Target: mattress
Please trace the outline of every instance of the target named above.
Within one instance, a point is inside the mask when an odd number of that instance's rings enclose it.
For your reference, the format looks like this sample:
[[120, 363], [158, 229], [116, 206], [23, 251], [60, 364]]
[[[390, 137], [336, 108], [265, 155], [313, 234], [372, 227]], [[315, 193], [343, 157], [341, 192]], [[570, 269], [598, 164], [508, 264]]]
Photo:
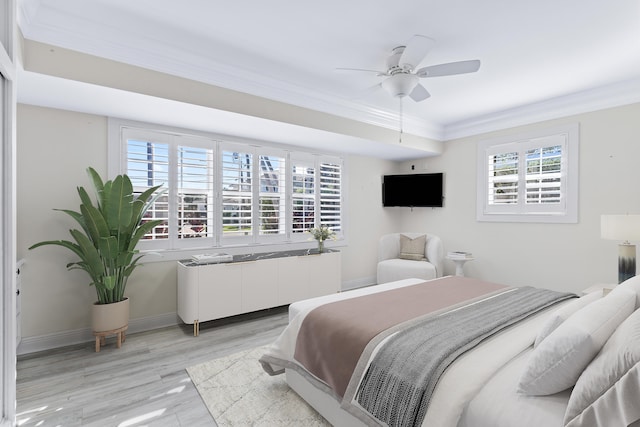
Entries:
[[[478, 397], [473, 409], [477, 410], [482, 406], [481, 391], [490, 380], [501, 377], [495, 374], [505, 367], [510, 366], [510, 362], [523, 355], [525, 350], [531, 346], [539, 329], [549, 313], [561, 306], [564, 302], [555, 305], [487, 339], [473, 350], [459, 357], [442, 376], [437, 386], [426, 417], [423, 421], [422, 426], [457, 426], [464, 412], [465, 419], [472, 419], [473, 414], [465, 411], [468, 403]], [[339, 426], [364, 425], [362, 421], [355, 418], [340, 408], [340, 403], [321, 382], [307, 375], [302, 375], [294, 369], [286, 369], [287, 380], [292, 388], [331, 422]], [[290, 321], [295, 326], [312, 309], [322, 304], [339, 300], [424, 282], [418, 279], [409, 279], [294, 303], [290, 307]], [[281, 357], [295, 346], [292, 337], [281, 337], [272, 353]], [[499, 399], [493, 407], [500, 411]]]

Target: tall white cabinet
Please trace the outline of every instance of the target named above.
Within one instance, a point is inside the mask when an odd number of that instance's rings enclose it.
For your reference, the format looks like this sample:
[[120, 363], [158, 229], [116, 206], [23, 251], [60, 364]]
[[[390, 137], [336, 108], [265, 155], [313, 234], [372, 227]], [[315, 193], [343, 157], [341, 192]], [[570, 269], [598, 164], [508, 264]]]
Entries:
[[249, 312], [285, 305], [308, 298], [340, 292], [341, 283], [341, 260], [339, 251], [307, 255], [305, 250], [291, 257], [291, 253], [271, 254], [268, 258], [226, 263], [200, 265], [182, 261], [178, 263], [178, 315], [185, 323], [194, 325], [194, 335], [198, 335], [200, 322], [212, 320]]

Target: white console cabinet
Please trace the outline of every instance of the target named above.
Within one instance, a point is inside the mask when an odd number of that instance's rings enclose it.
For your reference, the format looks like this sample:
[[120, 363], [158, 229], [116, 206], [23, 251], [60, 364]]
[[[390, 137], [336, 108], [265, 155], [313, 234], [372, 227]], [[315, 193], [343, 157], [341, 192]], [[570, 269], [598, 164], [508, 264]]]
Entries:
[[341, 260], [339, 251], [307, 255], [305, 251], [296, 251], [292, 257], [291, 252], [284, 253], [260, 254], [235, 257], [233, 262], [214, 264], [198, 264], [186, 261], [178, 262], [178, 315], [185, 323], [194, 325], [194, 336], [198, 335], [200, 322], [212, 320], [249, 312], [285, 305], [304, 299], [339, 292], [341, 285]]

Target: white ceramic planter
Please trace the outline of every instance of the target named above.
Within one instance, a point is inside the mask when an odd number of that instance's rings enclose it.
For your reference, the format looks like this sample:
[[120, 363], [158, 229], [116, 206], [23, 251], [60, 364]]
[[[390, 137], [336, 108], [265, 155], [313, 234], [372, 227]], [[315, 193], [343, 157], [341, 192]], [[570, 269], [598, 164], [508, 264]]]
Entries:
[[129, 299], [125, 298], [124, 300], [116, 303], [106, 304], [102, 304], [94, 303], [92, 307], [92, 327], [94, 332], [106, 332], [116, 330], [128, 325], [129, 315]]

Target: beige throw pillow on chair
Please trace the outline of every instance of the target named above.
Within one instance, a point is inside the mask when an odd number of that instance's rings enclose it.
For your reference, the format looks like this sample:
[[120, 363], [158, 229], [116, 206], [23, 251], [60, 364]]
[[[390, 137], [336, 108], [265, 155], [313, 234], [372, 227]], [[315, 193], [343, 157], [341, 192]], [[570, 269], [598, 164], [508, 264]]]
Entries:
[[408, 260], [421, 261], [426, 260], [425, 253], [426, 239], [426, 235], [422, 235], [412, 239], [402, 234], [400, 236], [400, 253], [399, 258]]

